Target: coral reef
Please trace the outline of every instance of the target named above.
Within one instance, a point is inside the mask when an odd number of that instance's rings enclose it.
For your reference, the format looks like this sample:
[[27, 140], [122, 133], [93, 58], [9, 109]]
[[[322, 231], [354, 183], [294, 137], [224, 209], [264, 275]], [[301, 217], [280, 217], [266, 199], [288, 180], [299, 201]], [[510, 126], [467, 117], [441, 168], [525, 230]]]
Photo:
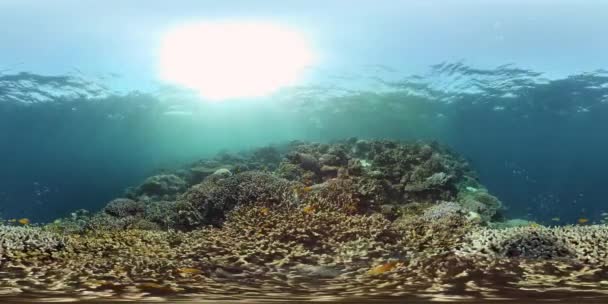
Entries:
[[583, 282], [590, 288], [600, 286], [583, 269], [592, 269], [595, 277], [608, 276], [608, 227], [600, 226], [546, 228], [538, 225], [500, 229], [488, 228], [510, 225], [507, 221], [500, 223], [502, 203], [480, 184], [473, 171], [465, 161], [439, 144], [417, 142], [405, 143], [383, 140], [360, 140], [355, 138], [332, 143], [292, 142], [285, 146], [273, 146], [237, 154], [226, 153], [148, 178], [125, 198], [111, 200], [99, 213], [77, 212], [43, 227], [0, 227], [0, 294], [18, 295], [25, 292], [48, 298], [60, 294], [77, 294], [88, 299], [118, 298], [122, 300], [183, 296], [191, 299], [205, 295], [291, 295], [342, 296], [415, 294], [423, 290], [439, 291], [464, 290], [473, 295], [487, 294], [493, 285], [539, 287], [549, 281], [568, 286]]
[[[239, 206], [258, 202], [271, 203], [287, 203], [312, 209], [329, 209], [353, 215], [379, 213], [391, 221], [403, 216], [421, 216], [424, 208], [409, 208], [414, 205], [427, 207], [444, 202], [454, 202], [462, 206], [462, 211], [470, 216], [478, 216], [484, 224], [500, 218], [501, 203], [480, 185], [468, 164], [446, 148], [434, 143], [402, 143], [384, 140], [367, 141], [354, 139], [331, 143], [309, 143], [294, 141], [285, 146], [274, 146], [257, 149], [236, 155], [224, 152], [211, 159], [201, 160], [186, 167], [150, 177], [137, 187], [128, 191], [127, 199], [119, 199], [111, 202], [101, 211], [91, 216], [81, 218], [79, 222], [88, 221], [83, 230], [115, 230], [135, 228], [148, 229], [174, 229], [187, 231], [211, 225], [221, 226], [228, 212]], [[75, 222], [66, 219], [64, 226]], [[72, 227], [63, 230], [79, 230]]]

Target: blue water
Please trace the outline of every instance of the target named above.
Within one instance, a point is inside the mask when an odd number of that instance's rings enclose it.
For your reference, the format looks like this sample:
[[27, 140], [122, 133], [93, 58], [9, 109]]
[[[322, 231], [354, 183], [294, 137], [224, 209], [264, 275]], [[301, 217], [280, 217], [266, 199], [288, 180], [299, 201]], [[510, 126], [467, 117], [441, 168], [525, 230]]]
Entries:
[[27, 217], [36, 222], [47, 222], [79, 209], [97, 210], [114, 197], [121, 196], [126, 187], [136, 185], [148, 176], [162, 169], [173, 168], [225, 150], [234, 152], [295, 139], [319, 141], [352, 137], [436, 140], [450, 146], [469, 160], [488, 189], [505, 203], [507, 216], [528, 219], [547, 224], [573, 224], [581, 216], [597, 222], [606, 210], [604, 189], [608, 150], [605, 132], [608, 112], [608, 71], [597, 70], [558, 78], [545, 77], [542, 71], [532, 71], [511, 64], [483, 70], [458, 61], [429, 66], [428, 72], [417, 75], [393, 72], [389, 80], [373, 73], [363, 74], [363, 80], [373, 85], [355, 90], [320, 86], [301, 87], [256, 100], [214, 104], [201, 103], [178, 91], [112, 91], [101, 81], [91, 81], [75, 75], [50, 76], [27, 73], [0, 73], [0, 214], [5, 218]]

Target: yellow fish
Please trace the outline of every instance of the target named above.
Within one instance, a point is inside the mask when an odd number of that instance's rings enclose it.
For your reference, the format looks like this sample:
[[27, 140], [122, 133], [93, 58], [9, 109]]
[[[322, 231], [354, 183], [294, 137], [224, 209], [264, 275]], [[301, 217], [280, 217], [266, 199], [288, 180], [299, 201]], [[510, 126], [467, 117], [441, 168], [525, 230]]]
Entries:
[[307, 205], [302, 209], [304, 213], [311, 214], [315, 213], [316, 209], [313, 205]]
[[373, 268], [368, 271], [368, 274], [372, 275], [376, 275], [384, 273], [390, 271], [394, 269], [398, 266], [399, 263], [397, 262], [387, 262], [389, 263], [381, 264]]
[[558, 217], [554, 217], [550, 220], [558, 222], [558, 221], [562, 220]]
[[194, 268], [186, 267], [182, 268], [178, 268], [177, 271], [181, 274], [192, 274], [192, 275], [196, 274], [200, 274], [202, 271], [198, 269]]
[[269, 208], [265, 207], [264, 207], [260, 209], [260, 213], [264, 216], [267, 216], [269, 213]]
[[579, 218], [577, 222], [579, 223], [577, 224], [584, 224], [589, 222], [589, 219], [585, 218]]
[[27, 225], [30, 224], [30, 220], [27, 218], [22, 218], [18, 220], [18, 223], [23, 225]]

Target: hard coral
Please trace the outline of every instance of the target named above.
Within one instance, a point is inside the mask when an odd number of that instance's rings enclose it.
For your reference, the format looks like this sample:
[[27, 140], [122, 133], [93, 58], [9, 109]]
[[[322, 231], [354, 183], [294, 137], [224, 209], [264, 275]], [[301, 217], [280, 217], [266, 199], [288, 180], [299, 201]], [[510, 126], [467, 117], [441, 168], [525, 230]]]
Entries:
[[470, 233], [461, 247], [457, 252], [462, 255], [479, 255], [502, 258], [551, 259], [557, 259], [561, 258], [574, 259], [580, 262], [592, 264], [608, 265], [608, 226], [570, 226], [549, 228], [541, 226], [527, 226], [502, 229], [481, 228]]
[[475, 224], [469, 221], [465, 217], [459, 216], [448, 216], [446, 217], [440, 217], [432, 220], [425, 218], [408, 217], [401, 219], [397, 219], [393, 224], [405, 240], [404, 246], [408, 251], [420, 254], [434, 254], [452, 251], [453, 247], [460, 243]]
[[500, 216], [500, 211], [502, 208], [502, 204], [499, 199], [485, 191], [480, 189], [470, 190], [466, 190], [459, 193], [458, 200], [463, 207], [468, 210], [479, 214], [484, 222], [489, 222], [493, 219]]
[[138, 197], [145, 196], [154, 199], [163, 199], [165, 200], [174, 198], [176, 194], [184, 191], [186, 187], [186, 182], [181, 178], [173, 174], [160, 174], [162, 175], [157, 175], [147, 178], [135, 191], [135, 196]]
[[453, 202], [442, 202], [432, 206], [427, 209], [422, 213], [421, 218], [424, 220], [430, 221], [453, 217], [462, 217], [467, 215], [467, 213], [462, 207], [462, 206], [457, 203]]
[[129, 228], [133, 224], [142, 218], [146, 208], [144, 203], [135, 201], [130, 199], [121, 198], [110, 201], [102, 210], [102, 211], [90, 217], [85, 227], [85, 230], [121, 230]]
[[181, 196], [178, 200], [184, 206], [191, 207], [194, 211], [199, 213], [202, 220], [201, 225], [220, 225], [223, 221], [227, 212], [238, 206], [253, 203], [258, 201], [273, 202], [277, 203], [282, 202], [295, 202], [294, 191], [295, 184], [286, 180], [267, 173], [251, 171], [238, 174], [220, 180], [208, 179], [199, 184], [194, 186]]
[[29, 256], [40, 257], [49, 257], [52, 253], [63, 249], [65, 244], [63, 239], [60, 235], [42, 230], [36, 227], [26, 227], [4, 226], [0, 226], [0, 267], [6, 261], [17, 259], [25, 258]]
[[145, 209], [145, 203], [139, 202], [129, 199], [122, 198], [118, 198], [111, 201], [104, 207], [103, 212], [111, 216], [122, 218], [124, 217], [141, 215]]
[[329, 180], [324, 183], [314, 187], [312, 191], [303, 200], [310, 201], [315, 205], [321, 206], [323, 208], [338, 210], [351, 214], [369, 212], [373, 210], [379, 210], [379, 203], [385, 199], [385, 192], [384, 187], [379, 181], [355, 177], [350, 178], [336, 178]]
[[344, 243], [355, 242], [364, 242], [376, 244], [393, 244], [398, 237], [388, 221], [378, 214], [370, 216], [360, 215], [349, 215], [339, 211], [319, 209], [314, 212], [307, 212], [302, 208], [291, 205], [280, 205], [255, 204], [241, 206], [230, 212], [225, 224], [219, 233], [223, 235], [224, 242], [240, 244], [247, 253], [244, 259], [248, 261], [255, 261], [267, 263], [304, 263], [319, 262], [322, 254], [327, 259], [331, 259], [335, 262], [345, 258], [339, 258]]
[[334, 178], [351, 178], [356, 177], [364, 179], [366, 183], [383, 184], [384, 192], [381, 204], [396, 201], [402, 204], [414, 202], [434, 202], [440, 200], [455, 200], [460, 190], [460, 185], [465, 183], [478, 186], [475, 175], [466, 162], [447, 149], [435, 143], [401, 143], [393, 141], [380, 140], [370, 141], [360, 141], [354, 139], [325, 145], [319, 144], [298, 143], [293, 146], [291, 151], [280, 165], [280, 174], [286, 178], [299, 181], [307, 185], [319, 184]]

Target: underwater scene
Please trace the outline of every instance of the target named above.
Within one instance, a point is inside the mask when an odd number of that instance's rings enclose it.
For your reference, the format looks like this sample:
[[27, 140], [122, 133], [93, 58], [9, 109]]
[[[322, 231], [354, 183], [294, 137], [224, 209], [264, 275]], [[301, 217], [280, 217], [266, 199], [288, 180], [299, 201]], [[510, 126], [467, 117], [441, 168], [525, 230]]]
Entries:
[[0, 303], [113, 302], [180, 303], [288, 303], [311, 302], [366, 303], [531, 303], [535, 302], [608, 303], [608, 38], [608, 2], [552, 0], [522, 1], [432, 0], [230, 1], [142, 1], [0, 0], [0, 287]]

